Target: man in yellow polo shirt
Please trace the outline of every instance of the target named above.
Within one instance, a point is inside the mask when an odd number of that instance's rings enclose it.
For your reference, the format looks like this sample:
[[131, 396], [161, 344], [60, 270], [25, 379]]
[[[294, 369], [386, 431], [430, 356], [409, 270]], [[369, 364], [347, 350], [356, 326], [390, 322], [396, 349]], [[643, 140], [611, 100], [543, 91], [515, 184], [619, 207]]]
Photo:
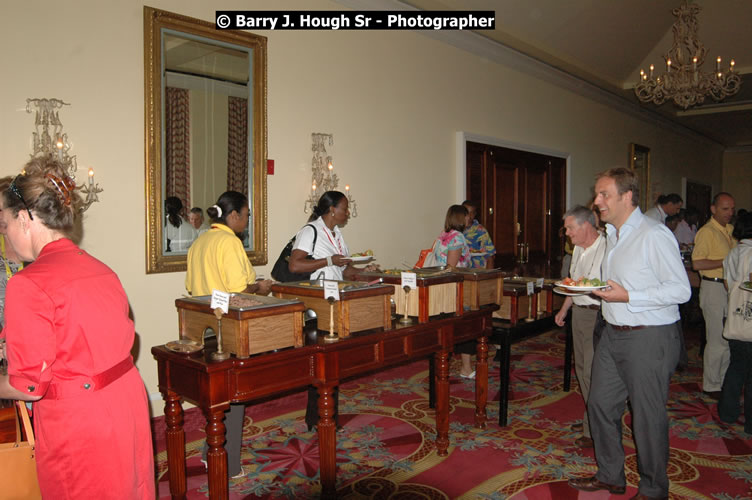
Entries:
[[700, 303], [706, 326], [706, 343], [703, 359], [703, 391], [714, 399], [719, 399], [725, 373], [729, 363], [729, 349], [727, 341], [722, 337], [724, 317], [726, 313], [727, 295], [723, 280], [723, 260], [737, 243], [732, 235], [733, 227], [730, 222], [734, 214], [735, 206], [734, 198], [728, 193], [722, 192], [715, 195], [711, 207], [712, 217], [695, 235], [695, 245], [692, 255], [693, 269], [699, 271], [702, 279], [700, 289]]

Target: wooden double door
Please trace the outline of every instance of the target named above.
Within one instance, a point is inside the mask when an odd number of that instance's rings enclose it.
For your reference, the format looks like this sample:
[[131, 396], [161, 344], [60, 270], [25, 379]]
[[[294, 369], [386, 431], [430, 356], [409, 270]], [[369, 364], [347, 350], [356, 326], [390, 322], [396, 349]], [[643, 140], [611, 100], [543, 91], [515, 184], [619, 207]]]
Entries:
[[540, 276], [559, 277], [563, 253], [562, 218], [565, 208], [566, 160], [561, 158], [468, 141], [466, 145], [467, 197], [480, 203], [478, 219], [487, 229], [497, 249], [495, 266], [509, 271]]

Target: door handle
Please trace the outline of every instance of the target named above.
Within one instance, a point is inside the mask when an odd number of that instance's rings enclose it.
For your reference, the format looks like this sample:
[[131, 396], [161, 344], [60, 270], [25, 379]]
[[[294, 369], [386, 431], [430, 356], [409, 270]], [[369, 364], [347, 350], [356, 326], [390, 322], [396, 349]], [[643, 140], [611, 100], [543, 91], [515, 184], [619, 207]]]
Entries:
[[488, 211], [489, 215], [493, 215], [494, 212], [493, 207], [489, 207]]
[[515, 222], [516, 228], [516, 235], [519, 236], [522, 232], [522, 228], [519, 222]]

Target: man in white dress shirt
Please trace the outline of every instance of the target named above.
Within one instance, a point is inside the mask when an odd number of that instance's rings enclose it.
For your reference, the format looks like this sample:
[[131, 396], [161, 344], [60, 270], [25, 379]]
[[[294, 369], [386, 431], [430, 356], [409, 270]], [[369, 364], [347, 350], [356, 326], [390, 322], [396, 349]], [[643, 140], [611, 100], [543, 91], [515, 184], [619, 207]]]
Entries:
[[[568, 311], [572, 308], [572, 330], [575, 366], [575, 371], [586, 408], [583, 417], [582, 427], [583, 435], [575, 441], [576, 445], [583, 448], [589, 448], [593, 446], [587, 411], [587, 404], [591, 382], [591, 370], [594, 350], [593, 345], [593, 333], [601, 300], [590, 295], [568, 296], [554, 319], [558, 326], [564, 326]], [[563, 217], [566, 234], [575, 246], [568, 275], [576, 281], [582, 277], [601, 279], [601, 264], [606, 247], [605, 239], [597, 230], [597, 221], [593, 211], [583, 206], [578, 205], [566, 212]]]
[[633, 171], [625, 168], [615, 168], [597, 175], [595, 189], [595, 203], [607, 228], [607, 247], [602, 266], [602, 274], [610, 288], [595, 292], [602, 300], [602, 314], [605, 322], [595, 335], [595, 348], [588, 408], [598, 470], [593, 477], [570, 479], [569, 486], [586, 491], [607, 490], [613, 494], [624, 494], [626, 490], [622, 441], [622, 416], [627, 398], [631, 402], [632, 420], [640, 478], [639, 491], [632, 499], [667, 499], [669, 488], [667, 472], [669, 453], [668, 418], [666, 408], [670, 379], [679, 359], [681, 330], [678, 305], [687, 301], [691, 292], [687, 275], [682, 263], [677, 241], [665, 225], [644, 216], [639, 208], [639, 185]]
[[667, 217], [678, 213], [682, 207], [683, 201], [679, 194], [674, 193], [664, 195], [660, 195], [658, 198], [654, 207], [646, 211], [644, 215], [664, 224]]

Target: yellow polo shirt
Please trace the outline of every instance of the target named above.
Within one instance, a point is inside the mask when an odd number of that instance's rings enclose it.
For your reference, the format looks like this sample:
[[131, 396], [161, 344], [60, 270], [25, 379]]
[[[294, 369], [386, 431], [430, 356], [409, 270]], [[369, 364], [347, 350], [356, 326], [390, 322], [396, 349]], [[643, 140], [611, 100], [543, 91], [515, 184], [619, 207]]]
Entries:
[[199, 236], [189, 248], [187, 260], [187, 271], [185, 285], [188, 293], [195, 296], [206, 295], [211, 295], [214, 289], [226, 292], [241, 292], [250, 284], [255, 282], [256, 274], [248, 258], [241, 241], [229, 227], [223, 224], [212, 224], [210, 229]]
[[[732, 237], [733, 227], [730, 223], [724, 227], [719, 224], [712, 216], [709, 221], [697, 231], [694, 242], [695, 244], [692, 254], [692, 259], [695, 260], [707, 259], [712, 260], [723, 260], [736, 245], [736, 240]], [[699, 270], [701, 276], [716, 278], [723, 278], [723, 266], [710, 270]]]

